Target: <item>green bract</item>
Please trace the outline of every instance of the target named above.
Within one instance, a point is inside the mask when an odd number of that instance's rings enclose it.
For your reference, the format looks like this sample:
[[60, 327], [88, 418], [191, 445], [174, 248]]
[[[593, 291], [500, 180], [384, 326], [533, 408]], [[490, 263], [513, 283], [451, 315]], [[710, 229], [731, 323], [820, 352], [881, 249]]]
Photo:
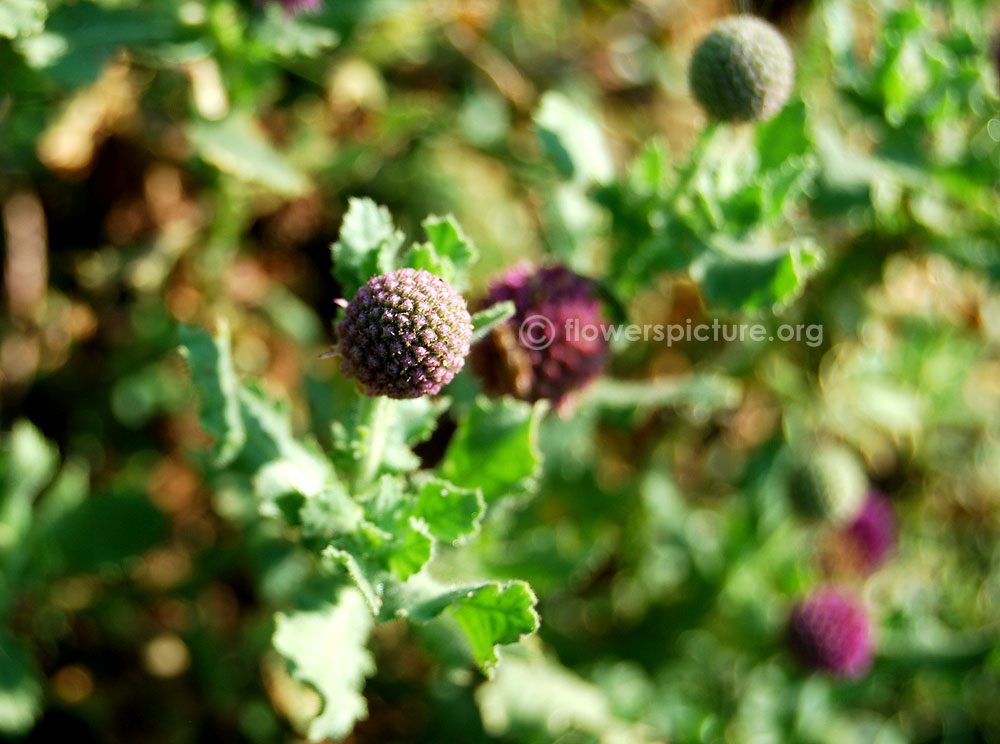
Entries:
[[781, 109], [790, 94], [794, 78], [794, 63], [790, 49], [781, 34], [767, 22], [749, 15], [723, 19], [699, 44], [690, 63], [689, 76], [691, 91], [710, 117], [723, 121], [732, 122], [768, 119]]

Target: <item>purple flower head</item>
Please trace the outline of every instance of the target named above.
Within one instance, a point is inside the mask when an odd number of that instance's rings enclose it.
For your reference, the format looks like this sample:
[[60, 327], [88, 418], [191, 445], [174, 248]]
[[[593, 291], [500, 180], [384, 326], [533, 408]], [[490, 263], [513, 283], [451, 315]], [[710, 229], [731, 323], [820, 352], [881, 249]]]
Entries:
[[471, 318], [463, 298], [447, 281], [424, 270], [405, 268], [372, 278], [357, 291], [337, 329], [342, 373], [358, 381], [367, 395], [403, 399], [435, 394], [461, 370], [469, 352], [472, 333]]
[[322, 0], [264, 0], [264, 2], [279, 3], [290, 17], [302, 13], [314, 13], [318, 12], [322, 5]]
[[853, 521], [844, 529], [845, 537], [849, 539], [856, 553], [858, 564], [866, 572], [871, 572], [882, 563], [895, 547], [897, 535], [897, 526], [894, 512], [891, 502], [878, 492], [871, 490], [862, 508]]
[[472, 364], [487, 390], [496, 394], [509, 394], [527, 401], [547, 399], [559, 406], [602, 373], [607, 359], [608, 344], [604, 334], [600, 300], [593, 282], [560, 265], [540, 267], [522, 263], [509, 270], [490, 285], [488, 296], [481, 306], [486, 307], [502, 301], [513, 301], [516, 311], [509, 321], [496, 329], [473, 349]]
[[858, 677], [866, 673], [872, 663], [873, 643], [867, 615], [859, 603], [833, 588], [821, 588], [795, 606], [791, 613], [788, 626], [788, 641], [791, 651], [801, 663], [810, 668], [827, 672], [838, 677]]

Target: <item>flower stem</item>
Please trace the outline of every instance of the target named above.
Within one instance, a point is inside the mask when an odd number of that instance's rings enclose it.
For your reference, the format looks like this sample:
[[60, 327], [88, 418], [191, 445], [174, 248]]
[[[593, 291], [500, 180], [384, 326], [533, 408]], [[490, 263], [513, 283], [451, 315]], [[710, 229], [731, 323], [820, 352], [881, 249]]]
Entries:
[[365, 409], [363, 415], [367, 425], [367, 433], [361, 458], [357, 472], [356, 483], [358, 490], [364, 489], [374, 481], [380, 467], [390, 424], [391, 403], [390, 399], [383, 396], [378, 396], [365, 399]]

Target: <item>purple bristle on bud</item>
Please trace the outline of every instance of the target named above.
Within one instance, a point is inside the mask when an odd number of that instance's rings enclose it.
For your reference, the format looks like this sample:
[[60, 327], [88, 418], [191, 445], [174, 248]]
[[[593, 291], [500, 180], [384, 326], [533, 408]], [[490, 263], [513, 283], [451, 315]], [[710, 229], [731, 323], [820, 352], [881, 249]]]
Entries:
[[475, 346], [471, 359], [474, 368], [488, 390], [495, 394], [508, 394], [527, 401], [546, 399], [559, 406], [564, 405], [572, 395], [600, 376], [606, 364], [608, 343], [605, 337], [601, 305], [594, 282], [578, 275], [564, 266], [537, 267], [522, 263], [508, 271], [492, 283], [483, 308], [504, 301], [512, 301], [516, 309], [514, 316]]
[[851, 524], [845, 528], [845, 535], [850, 541], [856, 551], [858, 564], [865, 572], [870, 572], [882, 564], [895, 547], [897, 535], [897, 525], [892, 504], [880, 493], [872, 491], [868, 496], [864, 505]]
[[464, 299], [447, 281], [424, 270], [406, 268], [372, 278], [357, 291], [338, 327], [341, 368], [346, 376], [356, 379], [367, 395], [404, 399], [437, 394], [462, 368], [470, 349], [472, 322]]
[[872, 663], [873, 643], [867, 615], [859, 603], [833, 588], [822, 588], [798, 604], [791, 612], [788, 628], [788, 640], [791, 651], [804, 665], [812, 669], [824, 671], [838, 677], [858, 677], [866, 673]]

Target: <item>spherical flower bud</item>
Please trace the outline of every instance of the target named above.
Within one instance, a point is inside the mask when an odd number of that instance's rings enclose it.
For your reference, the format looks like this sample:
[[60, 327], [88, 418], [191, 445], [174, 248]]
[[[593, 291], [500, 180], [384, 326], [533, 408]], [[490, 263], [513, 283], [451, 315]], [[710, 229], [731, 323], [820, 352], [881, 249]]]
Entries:
[[867, 487], [867, 478], [861, 463], [853, 452], [839, 445], [820, 445], [816, 450], [800, 455], [793, 465], [789, 482], [792, 501], [796, 509], [805, 516], [840, 523], [850, 520], [858, 513], [863, 503]]
[[496, 329], [473, 349], [472, 364], [487, 390], [495, 394], [509, 394], [527, 401], [546, 399], [560, 406], [602, 373], [607, 359], [608, 345], [605, 335], [600, 301], [593, 282], [560, 265], [541, 267], [520, 263], [491, 284], [484, 308], [502, 301], [512, 301], [516, 308], [514, 316]]
[[766, 21], [750, 16], [735, 16], [721, 20], [696, 48], [689, 67], [689, 82], [692, 93], [711, 118], [727, 122], [769, 119], [783, 107], [791, 91], [794, 79], [794, 62], [791, 51], [782, 35]]
[[469, 352], [472, 333], [471, 318], [464, 299], [447, 281], [424, 270], [405, 268], [372, 278], [358, 290], [338, 325], [339, 347], [343, 374], [357, 380], [367, 395], [403, 399], [435, 394], [460, 371]]
[[873, 642], [868, 619], [863, 607], [856, 601], [832, 588], [825, 588], [819, 590], [793, 608], [788, 625], [788, 643], [791, 651], [800, 662], [811, 669], [823, 671], [839, 677], [857, 677], [863, 675], [871, 665], [873, 652]]

